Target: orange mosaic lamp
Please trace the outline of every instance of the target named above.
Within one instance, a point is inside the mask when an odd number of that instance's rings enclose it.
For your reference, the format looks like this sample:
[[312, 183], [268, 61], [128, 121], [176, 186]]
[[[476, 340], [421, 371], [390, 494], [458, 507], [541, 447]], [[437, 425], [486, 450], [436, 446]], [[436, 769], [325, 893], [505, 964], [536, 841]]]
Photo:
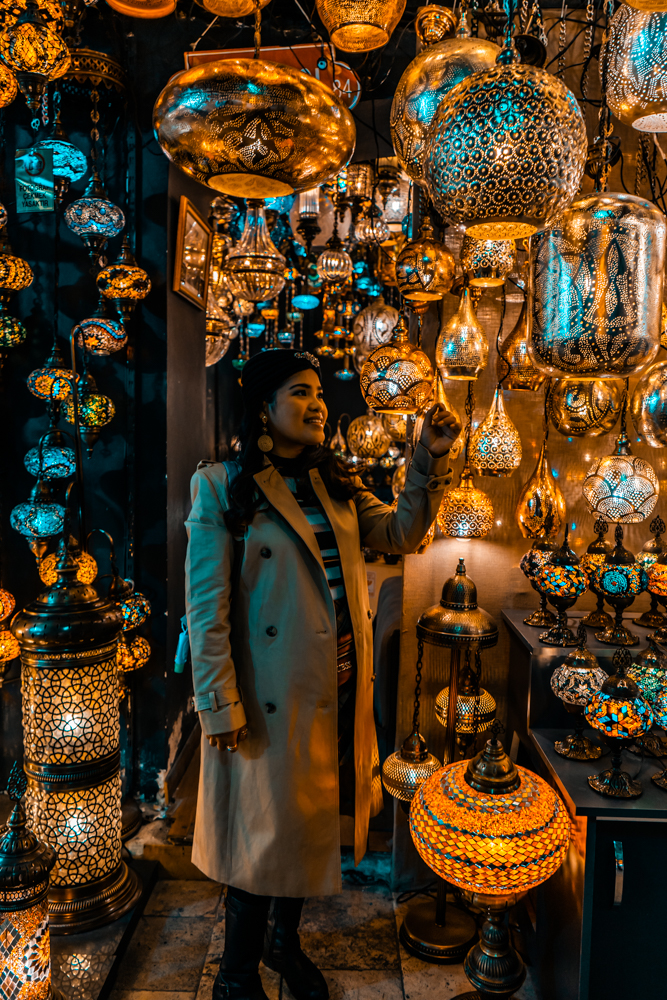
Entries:
[[[81, 551], [76, 540], [72, 539], [70, 544], [72, 545], [72, 553], [78, 565], [76, 578], [79, 583], [87, 585], [92, 583], [96, 577], [98, 569], [96, 561], [89, 553]], [[39, 562], [38, 570], [41, 581], [47, 586], [53, 585], [57, 580], [58, 575], [56, 568], [58, 553], [54, 551]]]
[[502, 727], [496, 722], [492, 728], [494, 736], [474, 759], [448, 764], [421, 785], [413, 799], [410, 815], [410, 834], [421, 858], [437, 875], [464, 891], [465, 899], [487, 910], [480, 941], [467, 954], [463, 967], [474, 989], [500, 997], [510, 997], [525, 979], [525, 965], [511, 945], [502, 912], [522, 894], [553, 876], [565, 858], [570, 838], [570, 822], [565, 806], [553, 788], [535, 774], [512, 763], [496, 736]]
[[6, 826], [0, 830], [0, 973], [0, 996], [18, 1000], [62, 1000], [62, 995], [51, 984], [50, 938], [47, 899], [50, 873], [56, 862], [56, 851], [40, 841], [26, 825], [26, 814], [22, 799], [28, 784], [23, 769], [15, 763], [10, 774], [8, 792], [14, 806]]

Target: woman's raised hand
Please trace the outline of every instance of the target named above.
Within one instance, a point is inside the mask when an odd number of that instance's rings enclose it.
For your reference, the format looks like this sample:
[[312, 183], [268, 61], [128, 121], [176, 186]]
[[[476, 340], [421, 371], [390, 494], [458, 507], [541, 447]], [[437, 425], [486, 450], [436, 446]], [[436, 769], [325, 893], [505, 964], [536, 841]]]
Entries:
[[455, 414], [450, 411], [440, 403], [436, 403], [425, 414], [419, 442], [424, 445], [433, 457], [441, 457], [448, 453], [452, 445], [461, 432], [461, 425]]

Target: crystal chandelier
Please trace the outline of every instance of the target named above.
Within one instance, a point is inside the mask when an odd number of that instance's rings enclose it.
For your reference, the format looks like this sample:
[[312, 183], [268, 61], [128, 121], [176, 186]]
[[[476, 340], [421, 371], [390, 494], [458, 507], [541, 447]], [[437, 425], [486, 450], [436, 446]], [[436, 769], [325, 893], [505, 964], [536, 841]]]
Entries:
[[444, 323], [436, 343], [435, 354], [436, 365], [443, 379], [474, 380], [487, 365], [489, 350], [487, 338], [474, 312], [469, 288], [464, 286], [461, 293], [459, 308], [456, 314]]
[[401, 312], [390, 342], [375, 349], [369, 356], [361, 371], [360, 386], [366, 404], [381, 413], [401, 412], [415, 415], [422, 407], [432, 392], [433, 370], [426, 354], [410, 344], [405, 316]]
[[470, 447], [470, 463], [479, 474], [487, 476], [502, 477], [511, 476], [521, 463], [522, 451], [520, 436], [505, 410], [502, 384], [496, 387], [493, 401], [489, 413], [473, 434]]
[[264, 204], [258, 200], [252, 199], [247, 202], [247, 210], [244, 230], [238, 243], [228, 253], [224, 267], [229, 289], [236, 297], [253, 302], [260, 302], [274, 299], [285, 286], [284, 272], [286, 260], [273, 243], [267, 230]]
[[418, 238], [414, 241], [407, 243], [398, 256], [396, 262], [396, 277], [399, 291], [403, 298], [409, 301], [435, 301], [443, 298], [452, 286], [455, 272], [455, 262], [453, 256], [445, 249], [444, 245], [435, 239], [431, 218], [427, 215], [422, 224]]

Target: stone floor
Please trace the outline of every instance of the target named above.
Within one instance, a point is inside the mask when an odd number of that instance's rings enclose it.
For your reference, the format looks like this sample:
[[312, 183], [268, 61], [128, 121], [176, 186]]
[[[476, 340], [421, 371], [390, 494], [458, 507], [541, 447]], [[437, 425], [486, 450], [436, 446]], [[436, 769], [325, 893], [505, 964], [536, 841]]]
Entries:
[[[332, 1000], [446, 1000], [471, 989], [461, 966], [437, 966], [421, 962], [400, 948], [397, 933], [405, 906], [398, 904], [388, 888], [388, 854], [371, 860], [373, 884], [364, 887], [346, 882], [342, 895], [307, 900], [301, 926], [302, 947], [326, 975]], [[220, 886], [209, 881], [158, 881], [125, 955], [110, 1000], [209, 1000], [224, 941], [224, 906]], [[261, 972], [268, 1000], [280, 1000], [280, 976], [262, 967]], [[515, 995], [517, 1000], [539, 1000], [531, 984], [530, 969], [525, 986]], [[283, 987], [284, 1000], [293, 1000], [287, 986]]]

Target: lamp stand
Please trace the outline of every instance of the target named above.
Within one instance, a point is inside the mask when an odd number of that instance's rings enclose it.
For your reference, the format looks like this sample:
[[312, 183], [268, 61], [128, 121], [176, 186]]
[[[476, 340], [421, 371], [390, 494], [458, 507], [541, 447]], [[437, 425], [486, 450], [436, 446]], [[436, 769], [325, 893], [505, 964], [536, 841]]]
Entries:
[[540, 592], [540, 609], [532, 613], [528, 618], [524, 619], [524, 623], [534, 627], [542, 627], [556, 625], [556, 618], [553, 614], [547, 607], [547, 596]]
[[667, 625], [667, 620], [663, 614], [658, 609], [658, 601], [656, 596], [651, 593], [651, 601], [649, 611], [645, 611], [639, 618], [633, 620], [633, 624], [649, 628], [660, 628]]
[[453, 1000], [508, 1000], [522, 985], [527, 974], [524, 963], [510, 942], [509, 930], [504, 921], [504, 913], [517, 901], [518, 895], [492, 897], [474, 894], [472, 899], [486, 909], [486, 918], [482, 927], [480, 939], [468, 953], [464, 962], [464, 972], [475, 990], [458, 996]]
[[603, 754], [603, 748], [593, 742], [583, 734], [584, 727], [583, 712], [585, 707], [564, 702], [564, 708], [576, 717], [573, 721], [574, 733], [570, 735], [564, 740], [555, 742], [554, 748], [557, 753], [565, 758], [577, 760], [588, 760], [599, 759]]
[[604, 609], [604, 595], [598, 591], [591, 589], [597, 595], [597, 608], [582, 619], [583, 624], [590, 627], [607, 629], [613, 626], [613, 619]]
[[411, 907], [400, 926], [399, 940], [409, 952], [424, 961], [441, 964], [459, 964], [478, 937], [477, 924], [472, 916], [460, 908], [447, 904], [446, 896], [448, 885], [443, 879], [438, 877], [437, 900], [428, 900]]
[[623, 625], [623, 610], [634, 601], [634, 595], [627, 596], [623, 595], [613, 596], [607, 595], [608, 602], [615, 608], [615, 620], [613, 626], [608, 627], [602, 632], [596, 633], [596, 638], [600, 643], [617, 646], [634, 646], [639, 644], [639, 637], [635, 635]]
[[[578, 642], [577, 638], [567, 624], [567, 608], [574, 604], [574, 600], [569, 599], [565, 602], [565, 608], [560, 603], [557, 605], [558, 617], [557, 624], [553, 625], [548, 631], [541, 634], [539, 638], [542, 644], [560, 647], [565, 647], [576, 646]], [[554, 604], [558, 599], [551, 599]]]
[[601, 794], [611, 797], [628, 799], [640, 797], [643, 790], [640, 782], [633, 780], [627, 772], [621, 770], [621, 750], [625, 741], [614, 740], [612, 745], [611, 768], [594, 775], [588, 776], [588, 783], [591, 788]]

